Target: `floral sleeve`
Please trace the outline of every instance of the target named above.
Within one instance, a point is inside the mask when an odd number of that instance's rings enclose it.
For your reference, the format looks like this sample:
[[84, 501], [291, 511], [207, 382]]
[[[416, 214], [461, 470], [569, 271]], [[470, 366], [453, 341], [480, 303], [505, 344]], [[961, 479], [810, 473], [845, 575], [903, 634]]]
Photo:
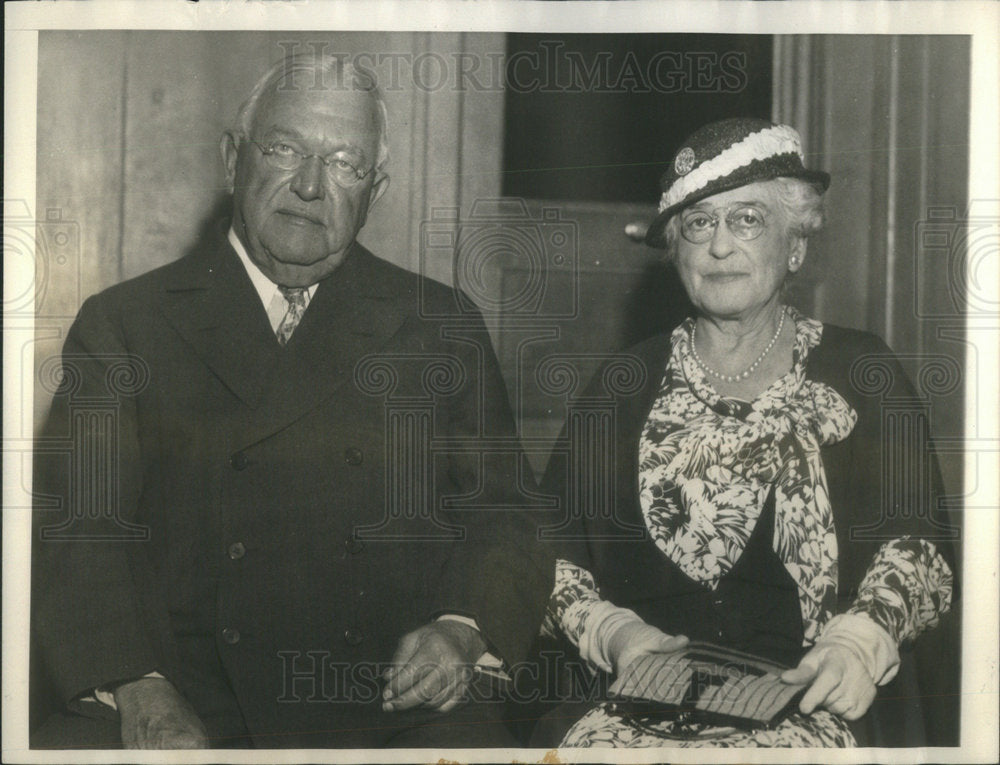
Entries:
[[953, 585], [952, 571], [933, 543], [923, 540], [904, 537], [885, 543], [875, 556], [859, 588], [859, 594], [848, 612], [864, 614], [886, 630], [898, 644], [906, 640], [915, 638], [922, 632], [936, 625], [940, 617], [950, 609]]
[[541, 631], [543, 635], [554, 637], [563, 634], [578, 647], [587, 617], [596, 604], [602, 602], [597, 586], [591, 573], [585, 569], [562, 559], [556, 561], [555, 583], [542, 625]]

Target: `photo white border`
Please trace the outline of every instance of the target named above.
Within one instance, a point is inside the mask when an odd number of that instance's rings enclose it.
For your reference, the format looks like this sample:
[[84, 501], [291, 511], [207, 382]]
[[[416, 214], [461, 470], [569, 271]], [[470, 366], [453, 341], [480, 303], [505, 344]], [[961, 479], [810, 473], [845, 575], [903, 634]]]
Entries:
[[[274, 2], [156, 2], [14, 3], [5, 4], [5, 72], [4, 199], [35, 199], [37, 31], [54, 29], [295, 30], [493, 31], [610, 33], [625, 32], [776, 34], [959, 34], [972, 36], [969, 200], [994, 200], [993, 214], [1000, 214], [998, 81], [1000, 5], [990, 2], [807, 2], [803, 0], [784, 2], [665, 2], [657, 0], [622, 2], [463, 2], [444, 0], [424, 3], [354, 0], [293, 0]], [[294, 750], [175, 752], [32, 752], [27, 749], [28, 627], [28, 556], [31, 525], [26, 513], [3, 513], [3, 615], [2, 756], [4, 762], [401, 762], [446, 760], [464, 762], [583, 762], [606, 761], [655, 762], [667, 758], [676, 762], [995, 762], [998, 758], [998, 625], [1000, 621], [998, 571], [998, 470], [984, 472], [967, 460], [966, 479], [978, 481], [977, 500], [995, 510], [965, 519], [961, 748], [914, 749], [794, 750], [565, 750], [547, 754], [544, 750]], [[29, 364], [13, 343], [4, 342], [4, 444], [32, 428], [19, 429], [30, 411], [13, 418], [7, 415], [24, 400], [22, 364]], [[967, 434], [1000, 443], [997, 397], [974, 397], [977, 379], [966, 379]], [[997, 343], [977, 347], [979, 391], [994, 391], [999, 378]], [[20, 485], [17, 466], [4, 459], [4, 508], [24, 505], [29, 487]], [[984, 284], [1000, 284], [996, 258], [978, 274]], [[1000, 336], [1000, 316], [987, 323], [976, 322], [985, 338]], [[26, 283], [5, 270], [5, 285]]]

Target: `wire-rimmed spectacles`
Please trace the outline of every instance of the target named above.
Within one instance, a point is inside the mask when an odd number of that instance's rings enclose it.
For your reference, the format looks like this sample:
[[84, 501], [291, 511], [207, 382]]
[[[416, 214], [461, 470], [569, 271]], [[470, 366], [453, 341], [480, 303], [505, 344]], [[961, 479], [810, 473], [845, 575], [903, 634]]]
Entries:
[[372, 172], [373, 168], [361, 171], [357, 166], [356, 160], [341, 152], [325, 156], [318, 154], [309, 154], [301, 152], [285, 141], [275, 141], [267, 144], [250, 140], [261, 152], [268, 163], [274, 167], [286, 171], [294, 171], [299, 169], [305, 161], [314, 156], [320, 159], [329, 178], [339, 186], [346, 187], [355, 185]]
[[[741, 205], [727, 213], [724, 218], [726, 224], [731, 233], [737, 238], [744, 241], [750, 241], [760, 236], [768, 224], [763, 212], [755, 206]], [[686, 210], [681, 215], [681, 234], [687, 241], [698, 244], [711, 240], [720, 221], [720, 216], [701, 209]]]

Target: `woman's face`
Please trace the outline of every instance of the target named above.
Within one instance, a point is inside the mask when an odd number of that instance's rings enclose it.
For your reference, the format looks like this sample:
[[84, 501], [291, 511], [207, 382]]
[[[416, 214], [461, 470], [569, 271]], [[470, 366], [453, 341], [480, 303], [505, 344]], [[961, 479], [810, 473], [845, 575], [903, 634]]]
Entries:
[[[692, 244], [683, 233], [679, 236], [675, 263], [681, 279], [692, 302], [699, 311], [713, 318], [740, 320], [750, 318], [775, 299], [789, 270], [798, 270], [805, 255], [805, 239], [787, 235], [787, 223], [778, 200], [774, 183], [766, 180], [714, 195], [689, 206], [679, 213], [682, 233], [686, 229], [695, 239], [699, 230], [706, 241]], [[732, 229], [752, 233], [762, 227], [760, 234], [749, 240], [739, 238]], [[793, 254], [799, 257], [793, 266], [789, 261]]]

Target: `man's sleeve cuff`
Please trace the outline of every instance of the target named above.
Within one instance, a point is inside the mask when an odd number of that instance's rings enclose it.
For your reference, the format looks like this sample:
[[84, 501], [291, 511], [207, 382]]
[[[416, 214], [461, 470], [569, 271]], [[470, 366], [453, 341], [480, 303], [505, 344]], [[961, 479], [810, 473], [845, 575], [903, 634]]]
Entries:
[[[479, 658], [476, 663], [477, 666], [499, 669], [503, 666], [503, 661], [497, 656], [486, 650]], [[457, 621], [471, 627], [481, 634], [481, 631], [475, 619], [457, 614], [444, 613], [435, 620], [448, 620]]]
[[[110, 685], [95, 688], [91, 696], [84, 695], [81, 700], [86, 701], [92, 700], [110, 707], [117, 710], [117, 706], [115, 701], [113, 692], [116, 687], [123, 683], [118, 683]], [[140, 679], [153, 678], [165, 679], [163, 675], [158, 672], [154, 671], [145, 675]]]

